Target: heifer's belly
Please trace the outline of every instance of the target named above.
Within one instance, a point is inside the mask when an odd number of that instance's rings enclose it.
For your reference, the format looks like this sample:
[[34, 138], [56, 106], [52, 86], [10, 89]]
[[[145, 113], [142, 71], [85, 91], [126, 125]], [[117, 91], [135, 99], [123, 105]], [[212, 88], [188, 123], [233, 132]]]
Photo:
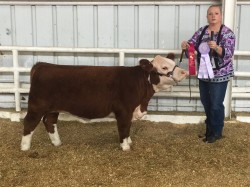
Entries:
[[68, 112], [66, 111], [60, 111], [60, 119], [69, 120], [75, 120], [75, 119], [80, 121], [82, 120], [86, 122], [91, 121], [97, 119], [97, 120], [100, 119], [114, 120], [115, 118], [115, 114], [113, 112], [108, 115], [104, 117], [100, 117], [99, 118], [97, 117], [93, 118], [87, 117], [89, 118], [82, 116], [84, 115], [79, 116], [81, 115], [76, 115]]
[[36, 94], [36, 97], [30, 97], [29, 100], [29, 107], [31, 111], [34, 111], [43, 115], [46, 113], [49, 113], [53, 111], [62, 112], [67, 112], [73, 115], [83, 118], [92, 119], [99, 118], [103, 118], [107, 116], [112, 112], [113, 112], [112, 105], [112, 99], [107, 97], [97, 98], [101, 96], [96, 93], [91, 95], [93, 96], [92, 97], [84, 95], [85, 94], [75, 94], [75, 95], [67, 93], [60, 92], [60, 94], [47, 95], [47, 94], [42, 95]]
[[76, 116], [83, 118], [92, 119], [99, 118], [103, 118], [108, 116], [112, 111], [113, 110], [106, 108], [105, 110], [105, 107], [101, 107], [101, 108], [97, 106], [94, 107], [80, 106], [75, 105], [75, 107], [66, 107], [62, 110], [70, 113]]

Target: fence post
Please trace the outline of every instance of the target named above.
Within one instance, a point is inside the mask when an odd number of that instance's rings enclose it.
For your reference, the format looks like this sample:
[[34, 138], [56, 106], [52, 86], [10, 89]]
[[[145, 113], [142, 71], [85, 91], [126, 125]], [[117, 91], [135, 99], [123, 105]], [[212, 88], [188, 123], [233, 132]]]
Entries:
[[15, 101], [16, 111], [21, 111], [20, 102], [20, 95], [19, 91], [20, 85], [19, 72], [18, 67], [19, 69], [18, 60], [18, 50], [14, 49], [16, 50], [12, 50], [13, 58], [14, 78], [14, 83], [15, 97]]
[[119, 52], [119, 66], [124, 66], [125, 62], [124, 64], [125, 54], [124, 52]]
[[[224, 19], [224, 24], [226, 25], [234, 31], [235, 21], [235, 16], [236, 4], [236, 0], [223, 0]], [[225, 117], [227, 117], [231, 118], [232, 104], [232, 77], [228, 83], [226, 94], [224, 102], [225, 108]]]

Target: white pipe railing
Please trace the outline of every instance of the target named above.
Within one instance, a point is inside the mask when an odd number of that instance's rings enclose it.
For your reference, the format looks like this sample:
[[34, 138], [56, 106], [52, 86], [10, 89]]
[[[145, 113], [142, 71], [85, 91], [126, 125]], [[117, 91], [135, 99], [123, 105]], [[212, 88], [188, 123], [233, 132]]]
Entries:
[[181, 51], [179, 50], [174, 50], [154, 49], [141, 49], [115, 48], [76, 48], [56, 47], [35, 47], [29, 46], [31, 47], [19, 46], [0, 46], [0, 51], [11, 51], [16, 50], [24, 52], [58, 52], [77, 53], [115, 53], [119, 54], [121, 52], [132, 54], [164, 54], [171, 53], [180, 54]]
[[60, 6], [65, 5], [65, 6], [70, 5], [211, 5], [212, 3], [215, 4], [221, 4], [219, 0], [217, 2], [213, 1], [190, 1], [192, 2], [184, 1], [0, 1], [0, 5], [47, 5], [56, 5]]
[[21, 111], [20, 102], [20, 94], [18, 89], [20, 88], [19, 74], [18, 67], [19, 69], [18, 56], [18, 50], [14, 50], [12, 51], [13, 53], [13, 62], [14, 74], [14, 78], [15, 98], [16, 102], [15, 103], [16, 107], [16, 111]]
[[[108, 5], [170, 5], [168, 6], [175, 5], [207, 5], [216, 4], [220, 4], [222, 3], [218, 0], [217, 2], [215, 1], [167, 1], [119, 1], [81, 1], [83, 2], [75, 1], [23, 1], [19, 0], [21, 1], [0, 1], [0, 5], [32, 5], [49, 6], [53, 5], [62, 6], [83, 5], [88, 6], [95, 5], [99, 5], [103, 6]], [[238, 5], [250, 5], [250, 2], [242, 0], [242, 1], [239, 0], [235, 3]]]
[[[14, 82], [13, 87], [7, 87], [0, 90], [0, 93], [15, 93], [15, 103], [16, 111], [21, 111], [20, 100], [20, 93], [29, 93], [29, 88], [20, 88], [19, 72], [30, 72], [31, 68], [19, 67], [18, 58], [20, 52], [53, 52], [76, 53], [100, 53], [107, 54], [105, 53], [118, 54], [119, 56], [119, 66], [124, 66], [125, 54], [162, 54], [167, 55], [165, 54], [171, 53], [180, 54], [182, 50], [174, 50], [152, 49], [129, 49], [107, 48], [74, 48], [52, 47], [33, 47], [11, 46], [0, 46], [0, 51], [12, 51], [13, 59], [13, 67], [0, 67], [0, 72], [14, 72]], [[155, 96], [164, 97], [173, 97], [188, 98], [190, 94], [186, 94], [188, 90], [183, 89], [178, 91], [162, 92], [155, 94]], [[239, 93], [237, 92], [232, 95], [233, 98], [250, 98], [250, 94], [246, 94], [245, 92]], [[235, 56], [250, 56], [250, 51], [235, 51]], [[250, 77], [250, 72], [235, 72], [235, 76], [240, 77]], [[192, 97], [197, 98], [200, 96], [197, 92], [192, 93]]]
[[[56, 47], [42, 47], [22, 46], [0, 46], [0, 51], [11, 51], [15, 50], [25, 52], [53, 52], [82, 53], [115, 53], [120, 54], [118, 53], [122, 52], [130, 54], [165, 54], [170, 53], [181, 54], [181, 50], [177, 50], [173, 49], [174, 50], [156, 49], [139, 49], [119, 48], [76, 48]], [[238, 50], [234, 52], [235, 57], [236, 56], [250, 56], [250, 51], [238, 51]]]

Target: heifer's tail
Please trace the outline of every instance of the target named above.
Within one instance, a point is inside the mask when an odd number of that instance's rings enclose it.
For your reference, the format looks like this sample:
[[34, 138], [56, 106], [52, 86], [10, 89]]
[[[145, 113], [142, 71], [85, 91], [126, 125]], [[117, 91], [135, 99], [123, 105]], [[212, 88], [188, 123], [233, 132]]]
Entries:
[[37, 70], [38, 69], [42, 66], [47, 65], [45, 64], [49, 64], [45, 62], [38, 62], [34, 64], [30, 72], [30, 83], [31, 83], [35, 73]]

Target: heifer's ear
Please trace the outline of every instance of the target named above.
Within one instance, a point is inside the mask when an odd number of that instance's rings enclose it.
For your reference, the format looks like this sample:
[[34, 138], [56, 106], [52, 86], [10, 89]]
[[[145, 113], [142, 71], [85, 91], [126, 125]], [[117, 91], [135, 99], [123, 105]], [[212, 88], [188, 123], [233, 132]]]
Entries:
[[150, 82], [155, 85], [156, 85], [160, 82], [160, 78], [158, 74], [155, 72], [151, 72], [150, 75]]
[[141, 59], [139, 62], [139, 63], [142, 68], [143, 69], [148, 72], [152, 71], [153, 67], [152, 63], [148, 60], [146, 59]]
[[168, 58], [174, 61], [175, 57], [175, 54], [174, 53], [170, 53], [165, 57]]

